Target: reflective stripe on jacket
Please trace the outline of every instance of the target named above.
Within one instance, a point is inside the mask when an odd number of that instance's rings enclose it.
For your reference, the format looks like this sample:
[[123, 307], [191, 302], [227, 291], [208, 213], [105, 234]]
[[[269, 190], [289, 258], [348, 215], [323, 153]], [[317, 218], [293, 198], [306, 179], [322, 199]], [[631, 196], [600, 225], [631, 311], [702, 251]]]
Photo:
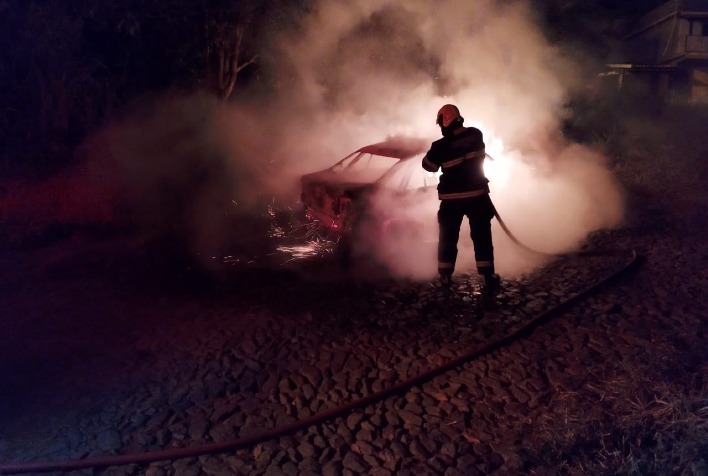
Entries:
[[423, 159], [422, 165], [425, 170], [432, 172], [442, 169], [442, 173], [438, 187], [439, 200], [469, 198], [489, 193], [488, 180], [484, 175], [483, 166], [485, 155], [485, 146], [482, 133], [479, 129], [472, 127], [460, 127], [451, 135], [440, 139], [432, 143], [431, 147]]

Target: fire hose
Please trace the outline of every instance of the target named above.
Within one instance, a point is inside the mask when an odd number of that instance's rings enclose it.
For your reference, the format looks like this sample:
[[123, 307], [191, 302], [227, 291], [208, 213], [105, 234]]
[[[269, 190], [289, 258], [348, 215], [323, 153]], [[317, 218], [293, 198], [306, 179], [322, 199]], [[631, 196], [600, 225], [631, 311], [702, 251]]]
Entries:
[[[259, 443], [287, 435], [344, 415], [355, 409], [367, 406], [405, 392], [411, 388], [431, 380], [435, 377], [506, 346], [528, 334], [542, 323], [564, 312], [577, 302], [617, 280], [624, 275], [637, 268], [641, 260], [635, 250], [618, 251], [580, 251], [571, 254], [586, 255], [603, 255], [623, 253], [627, 258], [624, 263], [591, 285], [554, 306], [538, 314], [506, 335], [469, 352], [452, 359], [441, 365], [379, 391], [328, 410], [324, 410], [309, 417], [252, 435], [219, 442], [130, 454], [115, 455], [81, 459], [39, 463], [0, 464], [0, 475], [65, 471], [71, 471], [91, 468], [95, 469], [134, 464], [147, 464], [160, 461], [170, 461], [179, 459], [227, 452], [251, 447]], [[516, 244], [530, 252], [545, 255], [551, 254], [530, 249], [522, 243], [511, 233], [495, 209], [495, 216], [505, 232]]]

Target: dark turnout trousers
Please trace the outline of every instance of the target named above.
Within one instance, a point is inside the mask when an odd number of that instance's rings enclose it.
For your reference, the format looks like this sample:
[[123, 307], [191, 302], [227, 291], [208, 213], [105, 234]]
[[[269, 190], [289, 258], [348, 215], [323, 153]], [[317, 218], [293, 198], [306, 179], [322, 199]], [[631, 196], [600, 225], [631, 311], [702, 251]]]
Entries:
[[494, 209], [489, 195], [485, 193], [480, 196], [462, 199], [449, 199], [441, 200], [438, 215], [439, 231], [438, 256], [438, 270], [440, 274], [451, 274], [454, 270], [458, 251], [457, 247], [462, 220], [466, 215], [469, 221], [471, 238], [473, 242], [476, 264], [478, 272], [483, 275], [490, 275], [494, 273], [493, 243], [492, 244], [491, 221], [494, 215]]

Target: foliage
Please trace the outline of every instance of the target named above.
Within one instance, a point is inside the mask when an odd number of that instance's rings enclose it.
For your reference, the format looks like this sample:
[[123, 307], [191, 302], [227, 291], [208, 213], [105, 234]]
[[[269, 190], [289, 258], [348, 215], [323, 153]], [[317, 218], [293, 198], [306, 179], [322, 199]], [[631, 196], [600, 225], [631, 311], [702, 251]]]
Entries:
[[[254, 32], [273, 18], [281, 21], [286, 0], [267, 2], [227, 0], [133, 0], [118, 2], [107, 0], [32, 0], [13, 2], [0, 0], [0, 175], [21, 174], [35, 175], [58, 170], [68, 163], [76, 146], [108, 117], [142, 95], [172, 89], [201, 88], [216, 92], [226, 99], [231, 98], [236, 82], [236, 75], [247, 73], [257, 55]], [[222, 55], [232, 60], [221, 91], [214, 87], [215, 62]]]
[[[559, 468], [561, 474], [574, 475], [594, 474], [599, 475], [673, 475], [702, 475], [708, 470], [708, 461], [705, 457], [708, 446], [708, 383], [705, 379], [705, 355], [699, 351], [695, 356], [684, 350], [677, 357], [674, 350], [667, 350], [667, 355], [643, 356], [642, 361], [624, 361], [609, 365], [601, 375], [592, 375], [592, 381], [579, 391], [558, 390], [552, 405], [563, 417], [546, 422], [540, 429], [549, 436], [541, 451], [531, 450], [539, 460], [551, 467]], [[683, 366], [695, 366], [695, 372], [687, 372]]]

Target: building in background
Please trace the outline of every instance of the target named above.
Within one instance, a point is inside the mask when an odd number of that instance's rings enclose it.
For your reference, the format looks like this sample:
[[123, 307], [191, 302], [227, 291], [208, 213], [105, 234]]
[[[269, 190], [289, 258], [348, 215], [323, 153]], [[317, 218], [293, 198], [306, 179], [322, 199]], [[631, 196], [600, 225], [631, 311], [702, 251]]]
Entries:
[[624, 39], [617, 55], [617, 61], [607, 65], [607, 69], [602, 75], [606, 84], [619, 89], [623, 95], [629, 95], [637, 97], [657, 97], [669, 102], [695, 102], [708, 103], [708, 0], [671, 0], [646, 13], [634, 23], [631, 31]]

